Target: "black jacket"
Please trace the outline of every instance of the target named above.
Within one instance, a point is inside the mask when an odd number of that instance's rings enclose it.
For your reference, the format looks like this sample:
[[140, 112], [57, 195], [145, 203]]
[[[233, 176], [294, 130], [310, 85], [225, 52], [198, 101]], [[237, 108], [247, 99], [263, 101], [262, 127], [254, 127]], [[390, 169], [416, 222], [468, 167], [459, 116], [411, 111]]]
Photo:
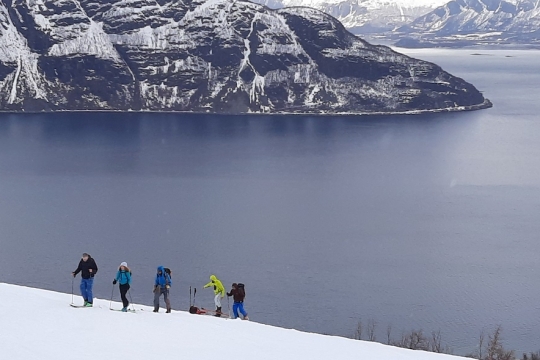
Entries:
[[243, 290], [236, 288], [238, 289], [233, 288], [230, 292], [227, 293], [227, 296], [233, 296], [234, 302], [241, 303], [244, 301], [245, 296], [244, 291], [241, 291]]
[[[83, 279], [88, 279], [92, 277], [97, 273], [98, 269], [98, 268], [95, 261], [92, 257], [89, 256], [87, 261], [85, 263], [85, 261], [81, 259], [79, 263], [78, 267], [74, 272], [75, 276], [76, 275], [80, 272], [82, 272], [81, 275]], [[92, 268], [92, 272], [88, 271]]]

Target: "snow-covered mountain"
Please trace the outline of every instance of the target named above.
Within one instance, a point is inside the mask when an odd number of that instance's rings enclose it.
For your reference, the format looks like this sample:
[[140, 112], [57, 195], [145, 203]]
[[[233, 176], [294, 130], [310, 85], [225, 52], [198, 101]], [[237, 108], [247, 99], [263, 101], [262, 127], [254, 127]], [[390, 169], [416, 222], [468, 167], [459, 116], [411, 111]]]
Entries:
[[418, 40], [427, 41], [449, 41], [453, 40], [470, 41], [476, 41], [486, 43], [540, 43], [540, 0], [453, 0], [397, 30], [397, 33], [405, 34]]
[[408, 0], [257, 0], [255, 1], [273, 8], [300, 6], [315, 8], [333, 16], [342, 22], [347, 29], [356, 34], [360, 34], [381, 33], [393, 30], [398, 27], [409, 23], [421, 16], [446, 3], [447, 0], [416, 0], [412, 1]]
[[404, 56], [385, 47], [371, 45], [350, 33], [333, 17], [309, 8], [290, 8], [275, 10], [246, 1], [214, 0], [0, 0], [0, 109], [20, 111], [43, 110], [159, 110], [231, 113], [259, 112], [328, 113], [357, 113], [439, 111], [472, 109], [490, 106], [489, 102], [470, 84], [445, 72], [436, 65]]
[[[162, 359], [212, 360], [229, 355], [245, 359], [268, 360], [297, 360], [301, 359], [318, 360], [338, 359], [343, 360], [363, 359], [378, 360], [466, 360], [461, 357], [404, 349], [373, 342], [353, 340], [335, 336], [328, 336], [269, 326], [252, 321], [233, 320], [173, 310], [169, 315], [163, 311], [154, 314], [151, 307], [135, 305], [136, 313], [109, 310], [110, 305], [117, 310], [123, 306], [119, 303], [95, 299], [93, 308], [74, 308], [70, 306], [72, 295], [0, 283], [0, 318], [2, 322], [0, 329], [0, 353], [5, 360], [23, 360], [36, 359], [57, 360]], [[173, 308], [178, 307], [177, 288], [171, 288]], [[82, 304], [82, 298], [76, 295], [75, 302]], [[254, 312], [249, 317], [255, 319], [258, 315]]]

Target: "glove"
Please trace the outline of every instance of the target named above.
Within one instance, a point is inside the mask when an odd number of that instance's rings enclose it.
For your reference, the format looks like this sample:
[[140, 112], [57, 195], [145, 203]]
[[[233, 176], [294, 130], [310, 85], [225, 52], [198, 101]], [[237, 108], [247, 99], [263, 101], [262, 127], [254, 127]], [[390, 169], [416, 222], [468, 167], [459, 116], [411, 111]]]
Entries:
[[75, 279], [76, 275], [75, 272], [74, 274], [73, 272], [72, 275]]
[[166, 285], [166, 289], [170, 289], [170, 285]]
[[113, 284], [114, 286], [117, 282], [116, 278], [114, 281], [113, 279]]

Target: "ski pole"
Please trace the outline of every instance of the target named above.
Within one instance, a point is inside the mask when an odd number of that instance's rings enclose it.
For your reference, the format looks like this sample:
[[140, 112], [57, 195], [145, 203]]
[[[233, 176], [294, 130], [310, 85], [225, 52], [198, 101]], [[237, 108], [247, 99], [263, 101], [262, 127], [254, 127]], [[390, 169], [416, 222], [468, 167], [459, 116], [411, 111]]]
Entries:
[[71, 304], [74, 304], [74, 279], [76, 278], [72, 277], [72, 282], [71, 291], [72, 299]]
[[131, 294], [131, 287], [128, 291], [128, 292], [130, 299], [130, 304], [133, 308], [134, 313], [136, 310], [134, 306]]
[[232, 317], [230, 305], [230, 298], [231, 297], [227, 296], [228, 302], [228, 308], [229, 318], [233, 318]]
[[110, 304], [110, 308], [112, 311], [112, 302], [114, 291], [114, 287], [115, 287], [113, 283], [112, 288], [112, 290]]
[[192, 305], [192, 288], [191, 285], [189, 289], [190, 297], [190, 309]]
[[193, 306], [195, 306], [195, 302], [196, 290], [198, 289], [194, 288], [193, 302]]

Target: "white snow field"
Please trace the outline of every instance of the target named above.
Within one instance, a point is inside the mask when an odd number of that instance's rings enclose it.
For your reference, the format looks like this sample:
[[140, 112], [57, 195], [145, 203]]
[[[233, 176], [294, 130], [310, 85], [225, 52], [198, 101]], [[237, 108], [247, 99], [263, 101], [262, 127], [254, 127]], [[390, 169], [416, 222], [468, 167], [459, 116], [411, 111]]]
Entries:
[[[458, 360], [462, 358], [419, 351], [407, 350], [375, 343], [302, 332], [265, 325], [250, 321], [222, 319], [204, 315], [194, 315], [184, 311], [174, 311], [167, 315], [163, 309], [157, 314], [153, 313], [151, 307], [136, 305], [137, 313], [125, 313], [109, 310], [109, 301], [96, 299], [94, 308], [74, 308], [70, 306], [71, 295], [38, 289], [0, 283], [0, 360], [28, 360], [32, 359], [55, 360], [82, 360], [161, 359], [213, 360], [240, 357], [247, 360], [257, 359], [304, 360], [339, 360], [344, 359], [383, 360]], [[113, 301], [112, 307], [119, 310], [122, 305]], [[81, 297], [75, 296], [75, 303], [82, 303]], [[249, 314], [255, 319], [257, 314]]]

